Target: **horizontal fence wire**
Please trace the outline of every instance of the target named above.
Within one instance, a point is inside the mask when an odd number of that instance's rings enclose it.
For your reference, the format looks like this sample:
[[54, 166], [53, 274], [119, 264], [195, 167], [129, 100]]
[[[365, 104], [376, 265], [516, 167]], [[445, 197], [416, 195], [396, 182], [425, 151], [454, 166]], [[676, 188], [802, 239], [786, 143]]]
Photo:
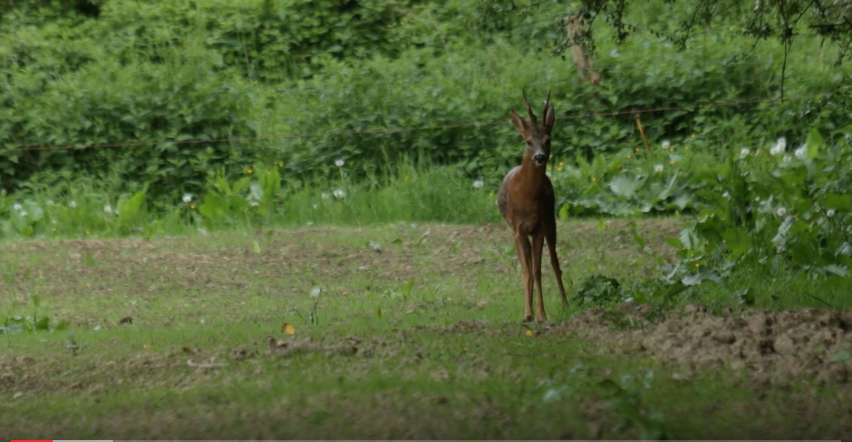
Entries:
[[[239, 137], [210, 139], [170, 140], [127, 142], [78, 146], [68, 145], [54, 146], [34, 145], [11, 148], [5, 151], [27, 151], [118, 148], [149, 146], [169, 143], [177, 145], [278, 140], [353, 135], [362, 135], [457, 128], [485, 126], [503, 124], [509, 124], [509, 118], [504, 120], [437, 125], [372, 129], [360, 131], [340, 131], [320, 133], [309, 133], [285, 135], [281, 134], [253, 137]], [[556, 117], [556, 120], [574, 120], [586, 118], [611, 117], [673, 111], [678, 110], [695, 110], [703, 108], [736, 106], [743, 105], [769, 103], [783, 101], [779, 98], [757, 99], [697, 104], [684, 106], [677, 106], [590, 113]], [[826, 94], [817, 95], [784, 97], [785, 101], [812, 99], [822, 97]]]

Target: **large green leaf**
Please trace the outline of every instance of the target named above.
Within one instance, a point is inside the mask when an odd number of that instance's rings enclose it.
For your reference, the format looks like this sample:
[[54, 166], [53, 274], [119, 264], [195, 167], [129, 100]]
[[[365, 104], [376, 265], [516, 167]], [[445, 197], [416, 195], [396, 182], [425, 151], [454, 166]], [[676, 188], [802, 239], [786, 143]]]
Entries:
[[206, 217], [212, 220], [221, 220], [226, 218], [230, 212], [228, 210], [229, 206], [228, 202], [223, 196], [211, 191], [205, 195], [203, 204], [199, 208], [199, 212]]
[[141, 207], [145, 199], [146, 193], [147, 191], [143, 189], [132, 196], [133, 197], [128, 198], [123, 194], [118, 203], [119, 220], [122, 226], [127, 226], [135, 222]]
[[831, 194], [826, 195], [824, 203], [826, 209], [836, 210], [840, 210], [848, 212], [852, 212], [852, 195], [831, 193]]
[[731, 254], [730, 259], [735, 260], [737, 259], [749, 250], [752, 246], [752, 239], [750, 234], [742, 228], [738, 227], [733, 227], [726, 230], [722, 233], [722, 236], [725, 241], [725, 245]]
[[687, 286], [692, 286], [700, 284], [706, 280], [709, 280], [717, 283], [721, 283], [722, 281], [721, 277], [719, 276], [717, 272], [710, 268], [702, 267], [698, 272], [692, 273], [685, 276], [681, 279], [681, 283]]
[[807, 144], [807, 158], [813, 159], [818, 158], [819, 152], [823, 145], [823, 139], [817, 128], [811, 128], [808, 133]]
[[609, 186], [613, 193], [626, 198], [630, 198], [634, 196], [643, 183], [643, 181], [638, 178], [622, 174], [615, 177], [610, 181]]

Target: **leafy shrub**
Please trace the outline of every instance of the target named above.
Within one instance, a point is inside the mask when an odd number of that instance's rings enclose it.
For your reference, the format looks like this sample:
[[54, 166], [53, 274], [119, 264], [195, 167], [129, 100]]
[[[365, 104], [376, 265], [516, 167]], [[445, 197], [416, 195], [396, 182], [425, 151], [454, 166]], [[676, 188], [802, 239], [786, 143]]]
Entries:
[[[353, 65], [346, 62], [335, 62], [328, 71], [309, 80], [293, 83], [291, 88], [281, 89], [282, 103], [287, 103], [286, 119], [277, 123], [281, 129], [271, 128], [273, 132], [291, 131], [295, 133], [332, 134], [291, 140], [280, 148], [290, 171], [297, 174], [334, 171], [334, 159], [343, 158], [360, 173], [379, 172], [375, 166], [395, 162], [404, 156], [423, 156], [438, 164], [461, 163], [471, 174], [506, 166], [521, 154], [520, 139], [508, 123], [508, 109], [521, 107], [521, 88], [542, 80], [557, 83], [566, 81], [569, 73], [543, 55], [530, 55], [504, 44], [473, 51], [461, 46], [450, 47], [450, 54], [434, 57], [424, 51], [407, 51], [397, 61], [380, 57]], [[544, 90], [526, 91], [542, 101]], [[564, 96], [556, 91], [554, 101]], [[340, 132], [361, 132], [357, 134], [337, 134]], [[518, 65], [524, 65], [525, 69], [513, 69]]]
[[[15, 2], [0, 19], [0, 76], [6, 78], [0, 104], [0, 187], [12, 192], [30, 182], [58, 185], [68, 176], [102, 179], [120, 175], [123, 193], [136, 193], [147, 184], [153, 204], [164, 211], [184, 193], [200, 194], [209, 171], [220, 168], [231, 183], [256, 164], [281, 163], [282, 184], [334, 174], [333, 160], [344, 158], [352, 167], [351, 180], [362, 180], [405, 155], [422, 156], [438, 164], [461, 164], [470, 178], [482, 178], [493, 187], [521, 156], [520, 139], [508, 123], [507, 110], [520, 107], [520, 89], [526, 88], [535, 105], [549, 87], [558, 113], [553, 159], [600, 173], [598, 155], [619, 155], [644, 143], [632, 112], [637, 109], [671, 109], [640, 114], [649, 144], [658, 145], [665, 139], [685, 139], [695, 132], [705, 142], [703, 153], [717, 155], [731, 144], [763, 143], [782, 135], [795, 144], [805, 137], [804, 123], [821, 130], [830, 143], [849, 132], [848, 68], [822, 69], [810, 43], [795, 46], [790, 55], [786, 95], [800, 98], [760, 105], [698, 106], [708, 103], [777, 98], [779, 59], [772, 56], [779, 47], [776, 42], [762, 43], [763, 52], [735, 58], [752, 47], [751, 41], [712, 29], [689, 40], [692, 49], [681, 53], [661, 38], [636, 32], [620, 48], [601, 41], [595, 63], [605, 75], [600, 89], [579, 84], [569, 62], [552, 56], [553, 39], [562, 32], [555, 20], [563, 7], [552, 3], [507, 13], [504, 25], [494, 26], [482, 17], [486, 4], [470, 0], [441, 4], [425, 1], [349, 2], [282, 0], [141, 3], [124, 0], [90, 2], [99, 12], [90, 15], [60, 1]], [[618, 179], [615, 193], [595, 202], [574, 190], [562, 195], [574, 213], [624, 213], [689, 209], [688, 195], [698, 189], [678, 175], [669, 192], [644, 178], [648, 168]], [[62, 150], [9, 150], [18, 146], [66, 146], [77, 148]], [[42, 17], [32, 14], [54, 8]], [[80, 148], [89, 145], [123, 147]]]
[[[710, 282], [716, 283], [747, 282], [732, 296], [745, 305], [755, 304], [755, 296], [751, 286], [757, 283], [755, 279], [806, 281], [835, 279], [848, 281], [852, 259], [852, 198], [849, 194], [852, 172], [842, 165], [852, 160], [852, 136], [842, 142], [826, 144], [817, 129], [812, 129], [806, 142], [794, 148], [787, 146], [786, 139], [780, 138], [773, 144], [727, 150], [720, 160], [687, 155], [683, 163], [699, 166], [684, 170], [684, 184], [676, 188], [688, 197], [689, 207], [695, 214], [678, 236], [668, 239], [669, 244], [677, 248], [674, 259], [654, 258], [659, 264], [659, 275], [625, 285], [601, 275], [590, 276], [581, 284], [574, 301], [585, 306], [610, 306], [627, 299], [659, 306], [669, 305], [689, 289]], [[579, 201], [595, 201], [595, 210], [611, 214], [641, 213], [647, 209], [664, 210], [657, 191], [666, 182], [676, 182], [660, 173], [642, 173], [642, 162], [632, 157], [633, 166], [622, 168], [616, 166], [627, 163], [626, 158], [620, 157], [563, 173], [560, 166], [554, 174], [556, 186], [564, 186], [572, 180], [585, 182], [581, 196], [575, 201], [568, 199], [559, 212], [564, 218]], [[593, 180], [576, 176], [602, 176], [608, 185], [599, 185]], [[625, 187], [631, 188], [633, 199], [625, 198]], [[645, 241], [634, 233], [634, 238], [641, 247]], [[650, 189], [644, 195], [635, 189]]]
[[709, 150], [702, 138], [688, 137], [680, 142], [672, 142], [667, 140], [647, 151], [641, 147], [628, 148], [611, 155], [599, 154], [590, 163], [579, 157], [577, 167], [559, 162], [548, 171], [557, 193], [562, 198], [557, 201], [559, 218], [565, 219], [570, 215], [587, 215], [604, 214], [614, 216], [632, 216], [644, 214], [690, 212], [701, 206], [702, 201], [696, 198], [696, 192], [707, 187], [702, 178], [707, 168], [720, 161]]
[[681, 269], [706, 268], [710, 272], [728, 276], [741, 267], [773, 276], [818, 278], [834, 276], [847, 277], [852, 259], [852, 246], [848, 243], [852, 229], [852, 198], [849, 194], [852, 172], [842, 166], [852, 160], [852, 147], [849, 142], [826, 145], [818, 131], [812, 129], [807, 142], [791, 150], [786, 148], [784, 139], [780, 139], [776, 145], [729, 151], [725, 162], [717, 166], [717, 177], [706, 177], [714, 186], [698, 194], [710, 202], [673, 243], [679, 250]]
[[572, 302], [584, 308], [610, 306], [619, 302], [622, 300], [622, 294], [619, 289], [621, 285], [616, 279], [597, 274], [588, 276], [584, 279], [572, 300]]
[[[176, 59], [168, 64], [136, 64], [123, 66], [110, 59], [88, 64], [76, 72], [67, 74], [61, 82], [51, 82], [35, 96], [24, 90], [17, 90], [11, 95], [12, 107], [0, 108], [5, 129], [1, 134], [4, 145], [73, 146], [69, 149], [25, 151], [0, 151], [0, 172], [6, 187], [20, 186], [29, 179], [49, 183], [56, 175], [55, 170], [69, 169], [84, 174], [104, 177], [111, 173], [122, 175], [131, 189], [147, 182], [156, 195], [176, 196], [186, 186], [197, 185], [210, 168], [218, 164], [242, 165], [251, 163], [251, 156], [244, 154], [237, 143], [176, 144], [185, 140], [210, 140], [254, 134], [248, 121], [241, 118], [249, 105], [250, 93], [243, 82], [223, 83], [217, 76], [213, 60], [203, 56], [191, 59]], [[133, 142], [129, 145], [86, 150], [89, 145], [109, 145], [116, 142]], [[23, 73], [12, 78], [17, 80]]]
[[100, 29], [125, 28], [137, 37], [131, 44], [138, 46], [150, 45], [156, 47], [166, 43], [161, 36], [165, 32], [171, 40], [178, 42], [186, 39], [189, 33], [204, 32], [206, 46], [215, 53], [220, 54], [225, 65], [239, 68], [244, 76], [267, 82], [277, 82], [286, 78], [308, 76], [322, 67], [324, 59], [316, 54], [328, 54], [337, 59], [350, 56], [364, 57], [375, 54], [395, 54], [399, 49], [391, 35], [395, 25], [403, 17], [402, 10], [410, 2], [393, 0], [364, 1], [300, 0], [255, 0], [246, 2], [208, 1], [197, 3], [169, 2], [146, 5], [135, 2], [117, 0], [106, 5]]

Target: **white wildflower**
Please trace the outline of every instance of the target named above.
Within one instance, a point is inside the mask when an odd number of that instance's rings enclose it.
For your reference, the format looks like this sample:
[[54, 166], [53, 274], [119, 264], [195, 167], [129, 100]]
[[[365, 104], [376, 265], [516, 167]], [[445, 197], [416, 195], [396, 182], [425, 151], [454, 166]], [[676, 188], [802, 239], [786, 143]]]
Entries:
[[185, 203], [190, 203], [192, 200], [192, 195], [187, 193], [182, 196], [182, 201]]
[[783, 162], [789, 162], [791, 160], [791, 156], [789, 155], [785, 155], [783, 158]]
[[782, 217], [780, 216], [784, 216], [786, 213], [786, 209], [783, 207], [778, 207], [775, 212], [777, 216]]
[[805, 152], [805, 147], [803, 146], [798, 148], [794, 151], [795, 156], [800, 159], [804, 156]]
[[16, 211], [21, 211], [22, 209], [22, 205], [18, 203], [14, 203], [13, 208]]
[[21, 210], [23, 211], [20, 211], [20, 215], [21, 217], [25, 217], [27, 216], [27, 212], [25, 210]]
[[314, 203], [313, 205], [312, 203], [312, 207], [314, 210], [318, 208], [318, 205]]
[[721, 195], [726, 199], [730, 199], [731, 197], [729, 192], [727, 191], [726, 191]]
[[662, 149], [664, 150], [668, 150], [670, 147], [670, 142], [667, 140], [663, 140], [661, 144]]
[[480, 188], [484, 185], [484, 181], [482, 179], [478, 179], [473, 182], [473, 187], [476, 188]]
[[335, 165], [338, 167], [343, 167], [345, 163], [345, 162], [342, 158], [340, 159], [335, 160]]
[[777, 141], [773, 148], [769, 151], [773, 155], [778, 155], [784, 152], [786, 147], [786, 140], [784, 137], [780, 137]]
[[259, 203], [258, 201], [250, 201], [249, 205], [250, 204], [252, 207], [256, 207], [260, 204]]
[[662, 164], [656, 164], [654, 167], [654, 171], [657, 173], [659, 173], [663, 171], [664, 167]]
[[740, 157], [741, 159], [746, 157], [749, 155], [750, 151], [748, 148], [742, 148], [740, 152]]
[[323, 192], [322, 194], [321, 192], [321, 198], [326, 200], [330, 199], [330, 195], [327, 193]]
[[345, 191], [342, 189], [335, 189], [333, 192], [334, 197], [341, 199], [345, 197]]
[[72, 200], [71, 202], [70, 200], [69, 207], [74, 208], [78, 207], [77, 206], [77, 205], [76, 201]]
[[835, 213], [835, 211], [831, 209], [827, 211], [826, 214], [827, 217], [833, 217]]
[[106, 205], [105, 205], [103, 209], [105, 213], [110, 214], [114, 213], [112, 207], [108, 204]]

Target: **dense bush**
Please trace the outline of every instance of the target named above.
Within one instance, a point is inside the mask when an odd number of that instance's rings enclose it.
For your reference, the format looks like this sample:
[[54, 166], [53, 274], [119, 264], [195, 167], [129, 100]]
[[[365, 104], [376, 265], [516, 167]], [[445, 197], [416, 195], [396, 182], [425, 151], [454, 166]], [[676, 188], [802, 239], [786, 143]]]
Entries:
[[[778, 98], [779, 45], [767, 41], [747, 57], [733, 57], [751, 50], [752, 41], [710, 29], [692, 38], [690, 50], [679, 52], [664, 38], [635, 32], [620, 48], [599, 40], [596, 62], [605, 78], [600, 89], [579, 83], [571, 63], [551, 55], [560, 32], [557, 3], [496, 13], [474, 0], [445, 3], [384, 0], [379, 2], [276, 0], [147, 3], [125, 0], [66, 2], [60, 0], [16, 3], [0, 15], [0, 75], [3, 79], [0, 108], [0, 186], [8, 191], [88, 176], [100, 179], [120, 178], [121, 191], [136, 192], [146, 185], [155, 202], [167, 204], [186, 192], [201, 193], [206, 177], [221, 166], [229, 180], [255, 166], [283, 163], [282, 178], [293, 180], [324, 176], [335, 171], [333, 160], [346, 159], [356, 180], [406, 155], [426, 157], [438, 164], [461, 163], [471, 179], [481, 177], [492, 186], [519, 160], [521, 142], [508, 123], [508, 109], [521, 109], [520, 90], [525, 88], [536, 109], [549, 87], [558, 113], [553, 159], [571, 164], [643, 145], [632, 110], [675, 108], [639, 114], [650, 145], [698, 133], [709, 156], [737, 143], [767, 142], [783, 135], [793, 144], [803, 140], [805, 126], [820, 129], [829, 142], [849, 132], [848, 68], [825, 69], [812, 42], [805, 41], [790, 52], [785, 102], [708, 107], [701, 104]], [[19, 146], [72, 146], [76, 149], [16, 150]], [[595, 113], [619, 114], [615, 116], [575, 117]], [[84, 146], [121, 145], [91, 150]]]
[[[309, 133], [358, 132], [393, 128], [429, 127], [434, 129], [323, 136], [289, 141], [281, 149], [295, 173], [333, 168], [331, 159], [340, 156], [356, 160], [368, 167], [378, 159], [395, 158], [403, 153], [420, 152], [442, 163], [462, 162], [472, 174], [496, 180], [520, 158], [520, 139], [508, 123], [508, 109], [521, 110], [520, 90], [525, 87], [536, 111], [549, 86], [553, 85], [552, 99], [558, 114], [554, 138], [554, 158], [568, 162], [643, 145], [632, 110], [677, 108], [671, 110], [639, 114], [649, 143], [658, 145], [665, 139], [701, 134], [707, 149], [716, 150], [732, 143], [764, 142], [783, 136], [798, 143], [807, 132], [801, 127], [818, 127], [833, 140], [852, 129], [844, 115], [849, 106], [820, 94], [830, 94], [836, 98], [842, 94], [843, 73], [821, 72], [820, 81], [808, 80], [788, 89], [799, 97], [765, 104], [745, 103], [723, 106], [699, 106], [711, 103], [732, 103], [779, 98], [770, 80], [773, 65], [757, 66], [754, 61], [724, 64], [733, 50], [706, 58], [700, 53], [676, 53], [674, 49], [650, 51], [632, 43], [600, 60], [599, 65], [613, 80], [598, 88], [576, 83], [575, 75], [565, 64], [541, 52], [530, 53], [497, 39], [489, 47], [472, 51], [462, 45], [450, 46], [448, 54], [436, 57], [412, 49], [396, 59], [377, 58], [355, 64], [340, 62], [316, 77], [280, 88], [288, 110], [294, 102], [299, 110], [276, 122], [281, 128], [273, 132]], [[597, 112], [609, 115], [576, 118]], [[489, 122], [462, 127], [452, 125]]]
[[[207, 140], [254, 135], [249, 122], [244, 119], [250, 103], [247, 86], [239, 81], [222, 83], [206, 59], [201, 58], [167, 65], [143, 64], [122, 66], [116, 63], [89, 64], [76, 72], [65, 75], [62, 82], [52, 82], [37, 94], [29, 94], [19, 89], [10, 97], [16, 106], [7, 109], [2, 118], [8, 139], [21, 140], [24, 145], [47, 146], [74, 146], [70, 149], [35, 151], [5, 151], [0, 167], [6, 185], [20, 184], [24, 180], [49, 181], [57, 177], [55, 171], [67, 169], [83, 175], [103, 176], [108, 172], [122, 175], [132, 186], [150, 182], [157, 195], [179, 191], [180, 187], [200, 182], [213, 165], [227, 163], [232, 164], [249, 163], [252, 156], [230, 143], [209, 143], [202, 145], [180, 145], [174, 143], [191, 139]], [[128, 142], [143, 144], [88, 149], [84, 146]]]
[[[717, 303], [725, 298], [746, 305], [769, 305], [791, 301], [791, 296], [805, 296], [809, 299], [794, 299], [797, 305], [841, 306], [847, 298], [852, 254], [852, 198], [848, 191], [852, 178], [852, 171], [843, 165], [852, 160], [852, 136], [834, 143], [825, 143], [819, 131], [812, 129], [804, 143], [790, 146], [783, 137], [770, 144], [758, 144], [725, 150], [721, 161], [712, 161], [686, 153], [684, 145], [668, 146], [667, 153], [652, 153], [651, 158], [619, 156], [574, 170], [560, 166], [552, 173], [556, 188], [579, 187], [583, 195], [561, 201], [560, 217], [567, 217], [578, 206], [582, 209], [594, 203], [598, 213], [625, 214], [668, 210], [671, 206], [691, 208], [695, 212], [678, 235], [667, 240], [677, 251], [674, 257], [656, 255], [645, 247], [645, 240], [632, 228], [633, 238], [639, 248], [659, 265], [657, 274], [624, 284], [602, 275], [592, 275], [581, 282], [574, 300], [582, 305], [615, 306], [626, 300], [663, 306], [688, 296], [697, 296], [703, 302]], [[815, 281], [824, 281], [819, 287], [831, 288], [828, 292], [814, 291]], [[722, 292], [713, 292], [713, 283], [722, 283]], [[794, 281], [806, 290], [795, 290], [790, 284]], [[702, 294], [713, 293], [710, 298], [700, 298]], [[669, 157], [669, 164], [659, 160]]]
[[705, 174], [704, 178], [713, 186], [697, 194], [709, 203], [680, 236], [676, 244], [681, 250], [678, 255], [687, 263], [706, 267], [721, 274], [730, 273], [739, 265], [762, 269], [771, 276], [794, 277], [804, 274], [812, 278], [829, 275], [849, 276], [849, 268], [852, 263], [852, 196], [848, 191], [852, 182], [852, 171], [845, 165], [852, 161], [852, 137], [839, 144], [825, 144], [819, 131], [812, 129], [805, 143], [787, 148], [785, 139], [779, 139], [774, 146], [758, 146], [754, 149], [730, 149], [725, 162], [714, 167], [714, 174]]

